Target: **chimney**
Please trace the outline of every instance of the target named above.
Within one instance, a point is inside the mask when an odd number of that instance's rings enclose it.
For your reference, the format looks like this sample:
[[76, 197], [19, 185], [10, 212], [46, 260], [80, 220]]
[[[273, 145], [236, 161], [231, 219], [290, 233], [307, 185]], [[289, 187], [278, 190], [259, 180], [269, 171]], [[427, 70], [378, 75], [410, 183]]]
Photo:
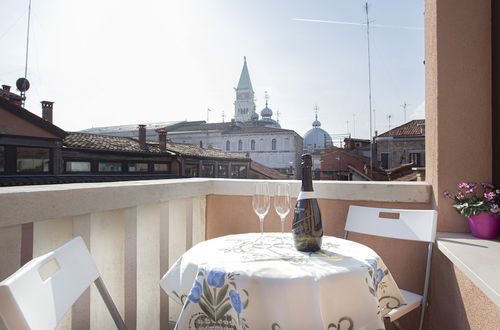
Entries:
[[6, 85], [2, 85], [2, 87], [3, 91], [8, 92], [10, 92], [11, 86]]
[[138, 126], [139, 130], [139, 143], [140, 147], [145, 147], [146, 143], [146, 125], [142, 124], [141, 124]]
[[166, 151], [167, 137], [167, 133], [166, 129], [162, 128], [156, 130], [156, 131], [158, 134], [159, 141], [159, 145], [160, 151]]
[[51, 123], [53, 122], [53, 103], [55, 102], [45, 101], [41, 101], [42, 109], [42, 118], [47, 121]]

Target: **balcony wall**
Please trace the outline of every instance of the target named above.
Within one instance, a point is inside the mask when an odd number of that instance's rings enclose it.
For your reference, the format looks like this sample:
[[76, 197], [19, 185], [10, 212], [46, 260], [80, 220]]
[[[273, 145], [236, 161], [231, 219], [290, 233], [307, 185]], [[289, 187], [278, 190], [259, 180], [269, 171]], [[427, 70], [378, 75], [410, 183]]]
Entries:
[[[78, 235], [84, 238], [112, 296], [130, 329], [167, 329], [170, 322], [176, 321], [180, 308], [159, 289], [158, 281], [172, 263], [187, 249], [199, 241], [223, 235], [258, 231], [258, 219], [250, 206], [255, 180], [187, 179], [115, 183], [12, 187], [0, 189], [0, 279], [4, 279], [32, 257], [42, 254]], [[363, 182], [315, 182], [326, 235], [342, 236], [348, 208], [351, 204], [383, 207], [423, 209], [430, 208], [431, 188], [427, 183]], [[440, 306], [437, 310], [471, 324], [483, 318], [475, 308], [468, 308], [479, 301], [484, 308], [494, 311], [496, 307], [458, 271], [454, 270], [447, 259], [436, 249], [432, 272], [431, 289], [438, 293], [430, 301], [429, 315], [433, 315], [434, 305]], [[426, 244], [382, 239], [369, 236], [352, 234], [350, 238], [374, 248], [382, 257], [401, 288], [422, 293]], [[113, 323], [96, 291], [94, 287], [81, 297], [73, 309], [62, 322], [60, 328], [84, 328], [113, 329]], [[272, 208], [265, 220], [265, 231], [280, 231], [279, 218]], [[413, 312], [401, 322], [410, 329], [417, 323], [418, 312]], [[297, 196], [301, 182], [289, 181], [292, 187], [292, 195]], [[438, 320], [434, 318], [426, 323], [430, 330]], [[290, 231], [291, 217], [289, 213], [285, 231]], [[497, 315], [491, 312], [488, 320], [494, 321]], [[447, 308], [442, 308], [443, 300], [447, 300]], [[272, 192], [274, 182], [269, 180]]]

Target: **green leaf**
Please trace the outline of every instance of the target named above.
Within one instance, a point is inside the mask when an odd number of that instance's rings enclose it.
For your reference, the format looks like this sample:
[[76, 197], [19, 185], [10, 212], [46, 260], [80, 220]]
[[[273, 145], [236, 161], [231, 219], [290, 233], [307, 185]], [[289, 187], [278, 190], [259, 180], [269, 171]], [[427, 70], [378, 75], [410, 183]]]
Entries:
[[203, 282], [203, 293], [206, 297], [206, 298], [210, 305], [214, 305], [214, 299], [211, 292], [209, 287], [205, 279]]
[[214, 313], [213, 308], [212, 308], [204, 303], [201, 299], [199, 302], [199, 305], [202, 310], [208, 317], [214, 321], [215, 321], [215, 317]]
[[243, 290], [245, 293], [247, 298], [243, 303], [243, 309], [246, 309], [249, 303], [248, 292], [247, 290], [243, 289]]
[[230, 304], [226, 304], [222, 306], [220, 310], [216, 313], [215, 317], [215, 321], [217, 321], [222, 317], [231, 309], [231, 305]]
[[215, 304], [218, 305], [220, 304], [226, 295], [228, 290], [228, 286], [227, 284], [223, 286], [217, 295], [216, 302]]

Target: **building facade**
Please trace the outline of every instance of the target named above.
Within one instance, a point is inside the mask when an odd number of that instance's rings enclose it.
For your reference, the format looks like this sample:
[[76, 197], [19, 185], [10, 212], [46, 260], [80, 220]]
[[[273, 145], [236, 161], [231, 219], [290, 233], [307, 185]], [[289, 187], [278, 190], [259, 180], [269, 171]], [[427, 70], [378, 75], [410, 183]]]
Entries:
[[375, 142], [376, 156], [382, 168], [387, 169], [395, 168], [408, 163], [413, 163], [414, 167], [425, 167], [425, 120], [420, 120], [414, 120], [397, 127], [375, 137]]
[[[295, 131], [281, 128], [279, 122], [272, 118], [273, 112], [268, 104], [269, 96], [266, 91], [265, 97], [266, 103], [259, 115], [256, 111], [253, 89], [247, 65], [245, 57], [237, 87], [235, 88], [236, 96], [234, 103], [234, 118], [230, 122], [208, 123], [204, 121], [191, 121], [156, 123], [145, 124], [147, 139], [157, 139], [155, 131], [160, 127], [166, 130], [170, 141], [177, 143], [195, 145], [204, 148], [212, 148], [235, 154], [242, 157], [248, 157], [291, 178], [298, 178], [300, 174], [300, 157], [303, 151], [303, 139]], [[123, 126], [101, 127], [83, 130], [82, 133], [89, 133], [128, 137], [137, 137], [136, 125], [125, 125]]]

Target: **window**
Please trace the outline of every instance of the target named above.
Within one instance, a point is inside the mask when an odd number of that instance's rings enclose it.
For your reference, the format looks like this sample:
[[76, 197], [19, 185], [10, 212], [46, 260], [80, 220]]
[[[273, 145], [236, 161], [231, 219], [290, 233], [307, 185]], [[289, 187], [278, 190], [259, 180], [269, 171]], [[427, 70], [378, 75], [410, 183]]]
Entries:
[[246, 172], [247, 166], [245, 165], [232, 165], [231, 168], [231, 177], [238, 178], [245, 178], [247, 177], [247, 173]]
[[242, 140], [239, 140], [238, 143], [238, 150], [241, 151], [243, 147], [243, 143]]
[[121, 172], [122, 170], [122, 164], [119, 162], [99, 162], [98, 171], [101, 172]]
[[4, 172], [5, 170], [5, 148], [4, 146], [0, 146], [0, 172]]
[[226, 141], [226, 151], [229, 151], [230, 149], [230, 141], [228, 141], [230, 140]]
[[153, 163], [153, 168], [154, 172], [169, 172], [170, 170], [170, 164], [168, 163], [155, 163], [154, 165]]
[[256, 146], [255, 140], [251, 140], [251, 149], [252, 151], [255, 150], [255, 144]]
[[272, 150], [276, 150], [277, 148], [277, 143], [276, 139], [272, 139]]
[[65, 171], [68, 172], [90, 172], [91, 170], [91, 165], [90, 161], [66, 161], [65, 164]]
[[381, 167], [384, 169], [388, 169], [389, 167], [389, 153], [381, 153]]
[[413, 163], [417, 166], [421, 166], [422, 164], [421, 153], [409, 153], [409, 161]]
[[131, 172], [148, 172], [148, 163], [129, 163], [128, 166], [128, 171]]
[[218, 165], [218, 177], [228, 177], [228, 165]]
[[50, 171], [50, 149], [41, 148], [21, 147], [17, 147], [17, 172], [21, 173], [30, 172], [40, 173], [42, 172], [46, 173]]
[[202, 165], [202, 177], [214, 177], [215, 171], [215, 165], [211, 164], [207, 164], [209, 165]]
[[196, 164], [186, 164], [185, 167], [185, 176], [188, 177], [198, 177], [198, 165]]

